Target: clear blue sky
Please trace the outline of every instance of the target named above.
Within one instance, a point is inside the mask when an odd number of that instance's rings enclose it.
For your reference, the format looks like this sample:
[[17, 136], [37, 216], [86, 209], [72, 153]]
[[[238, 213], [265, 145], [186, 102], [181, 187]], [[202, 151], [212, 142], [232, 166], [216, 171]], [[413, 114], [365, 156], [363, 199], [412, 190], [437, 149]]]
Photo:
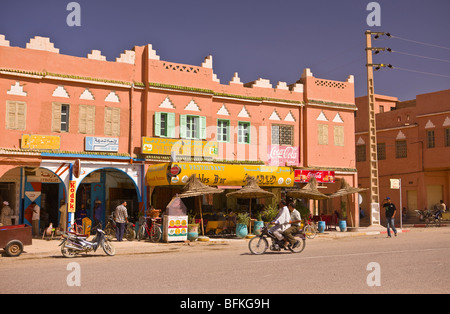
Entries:
[[[223, 84], [228, 84], [235, 72], [239, 72], [242, 82], [254, 81], [260, 77], [268, 79], [275, 85], [279, 81], [285, 81], [289, 84], [299, 79], [304, 68], [310, 67], [316, 77], [338, 80], [345, 80], [350, 73], [356, 76], [356, 96], [366, 95], [365, 44], [364, 30], [391, 32], [396, 38], [373, 41], [375, 47], [389, 47], [398, 52], [376, 55], [373, 63], [390, 63], [402, 69], [385, 69], [375, 72], [375, 93], [397, 97], [401, 100], [413, 99], [416, 95], [450, 88], [450, 0], [377, 0], [381, 7], [381, 27], [370, 27], [366, 24], [368, 0], [129, 0], [77, 0], [81, 7], [81, 27], [69, 27], [66, 23], [68, 12], [65, 7], [72, 0], [7, 0], [0, 3], [0, 34], [4, 34], [13, 46], [24, 47], [31, 37], [38, 36], [49, 37], [62, 54], [85, 57], [93, 49], [101, 50], [109, 61], [114, 61], [124, 50], [151, 43], [163, 60], [196, 65], [201, 64], [206, 55], [213, 55], [215, 72]], [[449, 48], [447, 49], [418, 44], [404, 39], [412, 40]], [[448, 76], [444, 77], [406, 71], [405, 69]], [[423, 56], [419, 57], [397, 53], [399, 52]]]

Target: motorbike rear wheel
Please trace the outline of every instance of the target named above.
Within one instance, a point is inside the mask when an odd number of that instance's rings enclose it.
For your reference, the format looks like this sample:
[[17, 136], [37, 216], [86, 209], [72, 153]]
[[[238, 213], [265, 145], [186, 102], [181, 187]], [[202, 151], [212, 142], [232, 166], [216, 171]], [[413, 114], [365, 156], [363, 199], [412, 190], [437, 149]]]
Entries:
[[304, 250], [306, 245], [306, 241], [304, 235], [294, 235], [295, 240], [299, 241], [299, 245], [295, 248], [291, 247], [290, 250], [294, 253], [300, 253]]
[[257, 237], [252, 238], [249, 242], [248, 246], [251, 253], [257, 255], [263, 254], [267, 250], [269, 245], [267, 240], [266, 238], [257, 236]]
[[66, 243], [64, 243], [61, 248], [61, 252], [64, 257], [69, 258], [73, 258], [77, 256], [79, 252], [71, 248], [67, 247], [66, 248]]
[[125, 237], [128, 241], [132, 241], [136, 238], [136, 234], [135, 230], [131, 228], [127, 228], [125, 233]]
[[107, 240], [105, 240], [102, 246], [105, 253], [110, 256], [114, 256], [115, 254], [115, 250], [114, 246], [112, 246], [111, 242]]

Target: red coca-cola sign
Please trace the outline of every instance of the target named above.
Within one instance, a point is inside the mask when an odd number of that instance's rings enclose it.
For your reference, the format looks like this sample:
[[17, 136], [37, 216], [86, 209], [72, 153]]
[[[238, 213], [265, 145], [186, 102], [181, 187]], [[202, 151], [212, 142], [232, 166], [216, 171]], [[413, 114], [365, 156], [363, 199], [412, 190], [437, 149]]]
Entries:
[[268, 159], [269, 165], [274, 166], [283, 166], [287, 165], [294, 166], [298, 165], [299, 161], [299, 147], [288, 146], [270, 145], [268, 152]]
[[294, 182], [303, 183], [308, 183], [311, 177], [315, 177], [317, 182], [320, 183], [334, 183], [335, 181], [335, 171], [303, 170], [296, 169], [294, 172]]

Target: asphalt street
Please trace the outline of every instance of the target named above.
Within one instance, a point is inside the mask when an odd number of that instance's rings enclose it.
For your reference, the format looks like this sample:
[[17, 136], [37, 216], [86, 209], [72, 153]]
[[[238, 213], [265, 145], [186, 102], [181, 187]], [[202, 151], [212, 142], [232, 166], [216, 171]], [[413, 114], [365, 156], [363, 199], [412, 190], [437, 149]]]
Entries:
[[385, 234], [369, 235], [357, 237], [331, 238], [308, 240], [305, 250], [299, 254], [284, 252], [271, 252], [258, 256], [250, 254], [246, 240], [202, 245], [181, 245], [165, 251], [144, 253], [138, 252], [110, 257], [101, 252], [69, 259], [57, 254], [36, 259], [26, 259], [0, 258], [0, 282], [7, 283], [0, 286], [0, 293], [101, 293], [114, 294], [118, 293], [181, 294], [280, 294], [284, 293], [305, 294], [347, 293], [381, 294], [400, 293], [450, 293], [450, 228], [434, 228], [420, 229], [416, 228], [406, 233], [400, 233], [397, 237], [387, 238]]

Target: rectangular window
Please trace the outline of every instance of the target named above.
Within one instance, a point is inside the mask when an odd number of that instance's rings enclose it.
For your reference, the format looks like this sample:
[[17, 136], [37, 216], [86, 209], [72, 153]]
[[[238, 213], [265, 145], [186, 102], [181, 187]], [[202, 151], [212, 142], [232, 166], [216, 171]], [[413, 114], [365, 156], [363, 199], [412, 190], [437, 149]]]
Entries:
[[180, 137], [186, 139], [206, 139], [206, 117], [202, 116], [184, 115], [180, 115]]
[[5, 124], [7, 129], [14, 130], [25, 130], [26, 126], [26, 103], [21, 102], [17, 102], [9, 101], [7, 103], [6, 124]]
[[318, 127], [318, 144], [321, 145], [328, 145], [328, 125], [324, 124], [319, 124]]
[[105, 124], [104, 131], [105, 135], [112, 136], [120, 136], [120, 108], [109, 107], [105, 107]]
[[80, 105], [79, 108], [79, 133], [86, 134], [95, 134], [95, 106], [89, 105]]
[[175, 113], [156, 112], [155, 115], [154, 132], [155, 136], [166, 137], [174, 138], [175, 136]]
[[380, 160], [386, 160], [386, 144], [384, 143], [378, 143], [377, 146], [377, 159]]
[[434, 130], [428, 130], [427, 133], [427, 148], [434, 148], [435, 146], [435, 139]]
[[238, 143], [241, 144], [250, 144], [250, 122], [244, 122], [240, 121], [239, 123], [238, 121]]
[[356, 161], [358, 162], [362, 162], [366, 161], [366, 146], [365, 144], [363, 145], [357, 145], [356, 148]]
[[52, 132], [69, 132], [69, 118], [70, 108], [69, 104], [53, 103], [52, 106]]
[[272, 125], [272, 145], [278, 145], [293, 146], [294, 136], [294, 126], [288, 125]]
[[400, 141], [396, 141], [396, 158], [407, 158], [407, 144], [406, 140], [398, 140]]
[[445, 139], [445, 145], [446, 147], [450, 147], [450, 128], [446, 128], [445, 131], [445, 136], [444, 141]]
[[229, 120], [218, 120], [217, 123], [217, 140], [220, 142], [229, 142], [230, 138], [229, 130], [230, 122]]
[[344, 146], [344, 127], [342, 126], [334, 126], [334, 145], [337, 146]]

